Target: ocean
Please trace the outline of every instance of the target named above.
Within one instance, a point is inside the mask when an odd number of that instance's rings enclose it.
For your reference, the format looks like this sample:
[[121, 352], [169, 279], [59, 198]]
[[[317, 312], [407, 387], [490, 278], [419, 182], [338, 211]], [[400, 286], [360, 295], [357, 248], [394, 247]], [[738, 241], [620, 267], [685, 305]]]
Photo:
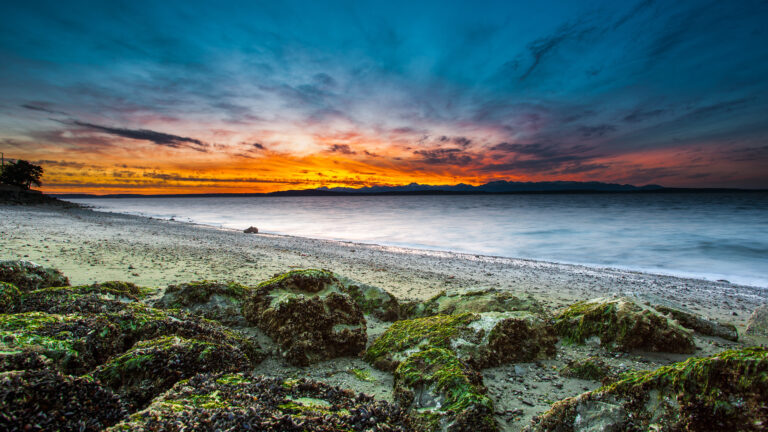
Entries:
[[307, 197], [102, 198], [70, 199], [100, 210], [184, 221], [220, 227], [239, 229], [256, 226], [260, 232], [412, 248], [448, 251], [627, 269], [655, 273], [716, 280], [724, 279], [737, 284], [768, 287], [768, 193], [671, 193], [667, 194], [456, 195]]

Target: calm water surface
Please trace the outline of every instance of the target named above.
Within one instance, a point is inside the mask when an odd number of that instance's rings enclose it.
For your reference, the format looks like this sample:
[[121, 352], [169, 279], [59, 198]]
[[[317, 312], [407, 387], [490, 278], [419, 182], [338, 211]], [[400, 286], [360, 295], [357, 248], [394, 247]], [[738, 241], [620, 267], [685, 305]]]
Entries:
[[77, 199], [72, 201], [93, 206], [99, 210], [166, 218], [237, 229], [256, 226], [263, 232], [406, 247], [446, 250], [479, 254], [614, 267], [711, 279], [727, 279], [731, 282], [768, 287], [768, 193], [737, 193], [733, 194], [656, 194], [432, 196], [286, 197]]

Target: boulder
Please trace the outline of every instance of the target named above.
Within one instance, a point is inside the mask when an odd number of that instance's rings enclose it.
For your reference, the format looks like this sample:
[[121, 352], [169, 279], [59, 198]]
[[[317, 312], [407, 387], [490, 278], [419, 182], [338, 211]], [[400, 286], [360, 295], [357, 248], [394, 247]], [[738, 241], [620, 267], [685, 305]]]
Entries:
[[172, 387], [177, 381], [190, 378], [198, 373], [217, 372], [234, 372], [246, 370], [252, 366], [247, 355], [234, 346], [172, 336], [165, 336], [156, 339], [138, 342], [128, 352], [115, 356], [95, 369], [91, 374], [103, 384], [122, 396], [124, 401], [130, 403], [133, 408], [142, 408], [155, 397]]
[[21, 299], [21, 292], [15, 285], [5, 282], [0, 282], [0, 313], [11, 313], [16, 309]]
[[14, 284], [18, 288], [22, 291], [29, 291], [37, 289], [50, 287], [69, 286], [69, 280], [59, 270], [51, 268], [47, 268], [28, 261], [20, 260], [14, 261], [4, 261], [0, 262], [0, 281]]
[[379, 369], [391, 371], [412, 354], [421, 350], [432, 348], [442, 348], [451, 350], [462, 360], [478, 368], [497, 366], [509, 362], [524, 362], [553, 356], [556, 352], [555, 347], [558, 337], [549, 323], [528, 312], [486, 312], [484, 313], [467, 313], [456, 315], [439, 315], [395, 322], [379, 337], [375, 340], [365, 353], [365, 359]]
[[765, 403], [768, 392], [768, 349], [754, 347], [740, 350], [729, 350], [707, 358], [693, 358], [651, 371], [632, 372], [624, 375], [614, 383], [596, 390], [555, 403], [550, 410], [535, 419], [526, 431], [566, 431], [599, 430], [644, 431], [651, 430], [690, 431], [753, 431], [764, 430], [768, 424], [768, 413]]
[[255, 234], [259, 232], [257, 227], [251, 226], [244, 230], [244, 233], [251, 234]]
[[173, 431], [202, 430], [206, 431], [229, 430], [318, 432], [335, 431], [351, 431], [404, 432], [414, 430], [406, 413], [396, 405], [376, 400], [369, 396], [320, 383], [303, 379], [284, 379], [243, 374], [211, 374], [205, 373], [177, 383], [172, 389], [153, 401], [150, 406], [111, 428], [108, 431]]
[[568, 307], [555, 317], [555, 327], [559, 335], [570, 343], [583, 343], [590, 338], [598, 338], [601, 345], [610, 349], [626, 351], [635, 349], [651, 351], [681, 353], [693, 353], [696, 348], [690, 330], [686, 330], [673, 320], [661, 314], [651, 307], [638, 304], [628, 298], [599, 298], [591, 300], [579, 302]]
[[342, 284], [342, 290], [352, 298], [358, 305], [364, 314], [369, 314], [380, 320], [389, 322], [398, 320], [400, 317], [400, 306], [398, 300], [390, 293], [378, 287], [364, 284], [354, 283]]
[[727, 340], [738, 341], [738, 332], [735, 326], [729, 323], [723, 323], [712, 320], [678, 308], [662, 305], [653, 305], [654, 309], [661, 313], [669, 316], [675, 320], [682, 326], [692, 330], [703, 335], [719, 337]]
[[89, 377], [75, 377], [63, 375], [53, 370], [17, 370], [0, 373], [0, 430], [11, 431], [101, 431], [123, 419], [128, 414], [119, 397]]
[[367, 341], [366, 330], [366, 321], [360, 308], [343, 289], [341, 283], [330, 272], [323, 270], [295, 270], [275, 277], [258, 285], [253, 294], [243, 303], [243, 313], [247, 320], [260, 328], [275, 341], [283, 358], [293, 365], [304, 366], [320, 361], [343, 356], [355, 356], [363, 350]]
[[768, 337], [768, 305], [761, 305], [755, 309], [748, 320], [745, 333], [752, 336], [757, 336]]
[[242, 303], [252, 290], [248, 287], [234, 282], [198, 281], [168, 286], [161, 298], [154, 302], [153, 306], [161, 308], [167, 308], [182, 309], [196, 315], [209, 319], [215, 320], [229, 326], [242, 326], [247, 324], [242, 314]]
[[487, 432], [499, 430], [493, 415], [493, 401], [486, 395], [487, 391], [482, 382], [482, 376], [466, 363], [461, 361], [452, 351], [441, 348], [429, 348], [411, 355], [398, 366], [394, 373], [394, 396], [400, 406], [409, 408], [412, 414], [415, 430], [429, 432], [445, 431], [450, 432]]
[[79, 374], [87, 372], [113, 356], [127, 351], [138, 341], [173, 335], [233, 346], [246, 354], [253, 365], [258, 364], [265, 355], [255, 341], [212, 321], [202, 320], [179, 311], [173, 313], [151, 308], [138, 304], [128, 303], [118, 312], [94, 314], [53, 314], [38, 312], [0, 315], [0, 351], [10, 354], [34, 351], [52, 360], [59, 369], [68, 373]]
[[130, 283], [114, 281], [88, 285], [45, 288], [23, 293], [17, 306], [14, 311], [18, 313], [35, 311], [56, 314], [85, 313], [99, 313], [116, 312], [124, 309], [126, 303], [136, 302], [145, 297], [151, 290], [146, 288], [142, 288]]
[[546, 312], [542, 304], [531, 296], [521, 297], [510, 291], [491, 288], [472, 288], [470, 289], [455, 289], [443, 291], [425, 302], [417, 304], [411, 312], [413, 317], [423, 317], [441, 314], [455, 314], [468, 313], [525, 311], [545, 317]]

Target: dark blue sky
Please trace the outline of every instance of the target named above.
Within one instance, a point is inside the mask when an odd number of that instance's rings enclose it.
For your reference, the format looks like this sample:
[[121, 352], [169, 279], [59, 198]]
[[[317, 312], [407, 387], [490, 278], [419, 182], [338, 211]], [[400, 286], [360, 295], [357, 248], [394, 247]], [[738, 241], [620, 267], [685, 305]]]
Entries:
[[280, 188], [286, 186], [378, 183], [577, 179], [689, 186], [768, 187], [768, 1], [647, 1], [625, 2], [607, 1], [579, 2], [211, 2], [193, 1], [67, 2], [5, 1], [0, 8], [0, 151], [45, 163], [53, 189], [124, 188], [205, 187]]

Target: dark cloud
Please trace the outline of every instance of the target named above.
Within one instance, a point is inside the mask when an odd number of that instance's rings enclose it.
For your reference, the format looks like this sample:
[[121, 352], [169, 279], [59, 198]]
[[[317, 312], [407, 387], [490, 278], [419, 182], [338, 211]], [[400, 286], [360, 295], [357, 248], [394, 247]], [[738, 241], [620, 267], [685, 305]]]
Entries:
[[42, 103], [36, 103], [34, 104], [22, 104], [21, 107], [30, 110], [42, 112], [59, 115], [69, 115], [62, 111], [55, 110], [47, 107], [48, 104]]
[[587, 126], [582, 126], [578, 129], [582, 137], [586, 138], [601, 137], [607, 134], [616, 130], [616, 126], [607, 124], [601, 124], [603, 125]]
[[197, 139], [164, 133], [146, 129], [132, 129], [108, 127], [74, 120], [73, 124], [82, 127], [108, 134], [131, 139], [147, 141], [160, 145], [175, 148], [190, 148], [197, 151], [205, 152], [208, 145]]
[[78, 162], [68, 161], [46, 160], [38, 160], [33, 162], [34, 163], [40, 165], [52, 166], [72, 168], [84, 168], [88, 166], [88, 165]]
[[414, 154], [422, 157], [421, 161], [430, 164], [448, 164], [460, 166], [468, 165], [470, 163], [474, 160], [472, 156], [465, 154], [462, 149], [452, 148], [442, 149], [418, 150], [413, 152]]
[[263, 144], [256, 142], [255, 142], [251, 144], [252, 147], [259, 150], [265, 150], [265, 146]]
[[532, 63], [519, 79], [522, 81], [527, 79], [541, 63], [545, 57], [555, 51], [558, 47], [566, 42], [574, 40], [578, 41], [582, 39], [596, 28], [592, 27], [586, 27], [581, 23], [576, 22], [562, 25], [555, 33], [529, 43], [527, 47], [533, 59]]
[[335, 144], [328, 148], [328, 152], [345, 154], [348, 155], [352, 155], [356, 154], [356, 152], [350, 148], [350, 146], [346, 144]]
[[489, 148], [489, 151], [499, 153], [497, 159], [503, 162], [485, 165], [480, 169], [485, 172], [504, 171], [541, 172], [547, 172], [551, 174], [570, 174], [595, 170], [603, 167], [598, 164], [589, 164], [588, 162], [598, 156], [593, 154], [595, 147], [584, 145], [579, 145], [568, 147], [563, 147], [552, 144], [533, 143], [529, 144], [520, 144], [503, 142]]
[[626, 14], [621, 17], [613, 24], [612, 28], [615, 30], [617, 29], [635, 17], [651, 7], [655, 2], [655, 0], [641, 0]]
[[653, 109], [649, 110], [637, 109], [631, 113], [627, 115], [623, 118], [624, 121], [630, 123], [636, 123], [644, 121], [653, 118], [657, 117], [665, 113], [665, 109]]
[[368, 151], [369, 150], [364, 150], [364, 154], [370, 157], [380, 157], [380, 155], [376, 153]]
[[753, 98], [742, 98], [733, 100], [723, 101], [700, 107], [695, 109], [684, 117], [703, 117], [733, 111], [745, 107]]

